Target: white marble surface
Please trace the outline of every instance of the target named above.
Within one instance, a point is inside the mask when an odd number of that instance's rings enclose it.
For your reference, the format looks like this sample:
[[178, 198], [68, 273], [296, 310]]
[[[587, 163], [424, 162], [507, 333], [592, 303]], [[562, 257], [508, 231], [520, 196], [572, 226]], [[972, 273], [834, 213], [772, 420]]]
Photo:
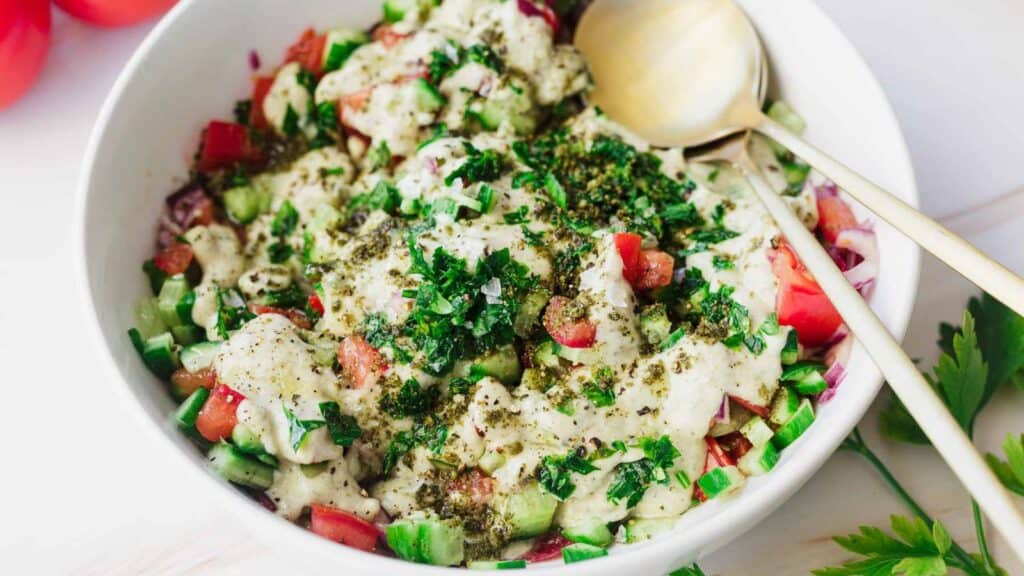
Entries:
[[[8, 574], [269, 574], [293, 572], [287, 556], [259, 543], [205, 497], [176, 490], [175, 477], [122, 414], [86, 343], [72, 273], [70, 233], [74, 187], [88, 133], [104, 96], [124, 62], [152, 25], [112, 31], [88, 28], [57, 15], [53, 52], [39, 84], [25, 100], [0, 115], [0, 186], [6, 206], [0, 213], [0, 282], [5, 306], [0, 307], [0, 383], [4, 392], [0, 434], [4, 444], [0, 484], [0, 572]], [[886, 88], [904, 128], [918, 172], [924, 208], [1020, 272], [1024, 272], [1017, 219], [1024, 214], [1024, 174], [1019, 159], [1024, 136], [1024, 76], [1017, 61], [1024, 48], [1018, 24], [1024, 20], [1024, 3], [1001, 0], [820, 1], [864, 54]], [[828, 537], [849, 532], [861, 524], [884, 525], [889, 514], [904, 512], [870, 469], [854, 456], [839, 453], [783, 508], [739, 540], [702, 562], [710, 575], [800, 574], [847, 557]], [[931, 449], [887, 444], [877, 436], [877, 405], [861, 426], [875, 447], [927, 509], [947, 524], [956, 539], [971, 550], [975, 548], [968, 498]], [[931, 259], [926, 259], [919, 301], [906, 343], [911, 355], [934, 360], [937, 321], [956, 320], [972, 287]], [[977, 442], [993, 450], [1007, 431], [1024, 432], [1024, 394], [1008, 390], [997, 396], [982, 419]], [[1024, 566], [1007, 557], [997, 541], [995, 549], [1011, 574], [1024, 574]]]

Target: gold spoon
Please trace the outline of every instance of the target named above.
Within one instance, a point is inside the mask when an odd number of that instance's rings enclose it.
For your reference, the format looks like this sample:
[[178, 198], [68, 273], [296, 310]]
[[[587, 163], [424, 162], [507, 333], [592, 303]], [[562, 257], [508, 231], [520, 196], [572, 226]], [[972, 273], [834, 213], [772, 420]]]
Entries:
[[1012, 499], [921, 373], [813, 236], [772, 189], [749, 156], [746, 148], [751, 129], [769, 136], [836, 181], [847, 192], [1018, 312], [1024, 312], [1024, 281], [920, 213], [779, 126], [761, 112], [768, 73], [764, 54], [753, 25], [731, 0], [597, 0], [584, 14], [576, 34], [576, 45], [588, 59], [597, 86], [590, 99], [614, 119], [655, 144], [667, 146], [697, 146], [735, 135], [704, 151], [698, 160], [731, 162], [742, 171], [788, 241], [803, 261], [932, 443], [1022, 560], [1024, 556], [1024, 520]]

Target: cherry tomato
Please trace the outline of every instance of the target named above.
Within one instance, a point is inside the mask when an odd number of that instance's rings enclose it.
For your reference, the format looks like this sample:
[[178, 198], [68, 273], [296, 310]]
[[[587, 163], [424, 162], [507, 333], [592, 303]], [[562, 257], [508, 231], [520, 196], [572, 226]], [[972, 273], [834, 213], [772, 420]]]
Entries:
[[783, 245], [771, 254], [773, 269], [780, 285], [776, 305], [779, 323], [796, 329], [801, 344], [812, 348], [824, 344], [835, 332], [842, 323], [840, 315], [818, 284], [787, 245]]
[[673, 275], [674, 260], [672, 256], [664, 252], [656, 250], [646, 250], [640, 253], [638, 266], [639, 274], [633, 286], [635, 290], [650, 290], [667, 286], [671, 283]]
[[175, 4], [177, 0], [55, 0], [56, 4], [65, 11], [75, 17], [90, 23], [102, 26], [122, 26], [138, 23], [156, 16], [168, 10]]
[[375, 549], [381, 532], [375, 525], [352, 514], [329, 506], [315, 504], [311, 504], [310, 530], [314, 533], [335, 542], [339, 542], [348, 546], [369, 552]]
[[547, 331], [558, 344], [571, 348], [587, 348], [593, 345], [596, 338], [597, 326], [585, 318], [572, 318], [568, 317], [565, 309], [572, 301], [564, 296], [555, 296], [549, 302], [542, 321]]
[[51, 29], [51, 15], [49, 3], [45, 0], [6, 0], [0, 3], [0, 109], [5, 108], [20, 98], [35, 82], [46, 58], [49, 48]]
[[311, 28], [304, 31], [301, 37], [296, 43], [289, 47], [285, 58], [285, 62], [297, 62], [305, 69], [316, 74], [321, 73], [323, 62], [323, 54], [325, 46], [326, 36], [318, 34]]

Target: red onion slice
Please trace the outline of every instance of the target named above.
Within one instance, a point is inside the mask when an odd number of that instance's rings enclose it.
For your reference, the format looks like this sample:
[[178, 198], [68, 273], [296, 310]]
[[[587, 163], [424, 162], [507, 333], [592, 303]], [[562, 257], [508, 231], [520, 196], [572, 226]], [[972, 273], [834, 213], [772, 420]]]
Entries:
[[878, 274], [879, 255], [876, 235], [874, 231], [863, 227], [843, 230], [836, 239], [836, 248], [858, 255], [861, 261], [854, 266], [843, 272], [848, 280], [862, 295], [867, 296]]

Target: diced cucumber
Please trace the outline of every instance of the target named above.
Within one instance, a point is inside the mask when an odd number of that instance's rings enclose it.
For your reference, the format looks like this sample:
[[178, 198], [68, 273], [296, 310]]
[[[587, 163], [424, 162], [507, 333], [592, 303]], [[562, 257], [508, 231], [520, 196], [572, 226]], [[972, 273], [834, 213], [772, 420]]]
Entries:
[[152, 297], [148, 297], [139, 300], [136, 307], [136, 319], [138, 331], [144, 340], [163, 333], [167, 331], [167, 326], [162, 320], [156, 298]]
[[520, 337], [525, 339], [529, 337], [537, 324], [541, 313], [551, 296], [548, 290], [541, 288], [529, 292], [521, 302], [514, 321], [514, 332]]
[[609, 555], [608, 551], [604, 548], [583, 543], [576, 543], [562, 548], [562, 553], [563, 559], [566, 564], [589, 560]]
[[174, 347], [174, 339], [170, 332], [165, 332], [147, 339], [143, 343], [141, 355], [146, 366], [158, 377], [164, 379], [168, 378], [178, 367], [178, 362]]
[[417, 516], [395, 521], [385, 529], [385, 533], [388, 544], [399, 557], [415, 562], [441, 566], [450, 566], [460, 564], [464, 558], [464, 534], [462, 528], [454, 523], [443, 521], [435, 517]]
[[436, 112], [444, 107], [447, 102], [447, 100], [441, 92], [425, 78], [418, 78], [412, 83], [411, 87], [416, 93], [417, 104], [420, 109], [429, 112]]
[[183, 347], [179, 355], [182, 366], [187, 370], [194, 373], [211, 366], [222, 344], [221, 342], [202, 342]]
[[476, 116], [482, 127], [486, 130], [493, 131], [507, 123], [517, 134], [523, 135], [532, 133], [536, 127], [537, 121], [533, 102], [529, 94], [529, 88], [515, 83], [510, 83], [495, 90], [482, 105]]
[[785, 345], [781, 352], [781, 363], [784, 365], [791, 365], [796, 363], [799, 358], [799, 348], [798, 335], [796, 329], [790, 329], [788, 333]]
[[770, 442], [762, 446], [752, 448], [738, 460], [738, 466], [741, 471], [748, 476], [755, 476], [763, 474], [773, 469], [779, 459], [780, 455], [774, 445]]
[[762, 418], [758, 416], [754, 416], [740, 427], [740, 431], [744, 436], [755, 448], [764, 446], [770, 443], [773, 436], [774, 432]]
[[389, 23], [395, 23], [404, 20], [410, 12], [419, 13], [439, 4], [439, 0], [386, 0], [383, 5], [383, 10], [384, 20]]
[[597, 518], [592, 518], [576, 525], [563, 527], [562, 532], [565, 537], [574, 542], [588, 544], [593, 546], [606, 547], [612, 544], [614, 537], [606, 523]]
[[486, 473], [490, 474], [505, 464], [506, 460], [505, 456], [495, 451], [486, 451], [480, 458], [478, 462], [478, 467]]
[[774, 424], [780, 426], [784, 424], [796, 413], [800, 400], [799, 396], [790, 387], [781, 387], [776, 394], [770, 409], [770, 413], [769, 420]]
[[520, 559], [518, 560], [488, 561], [474, 561], [467, 563], [467, 568], [471, 570], [498, 570], [521, 569], [526, 568], [527, 562], [524, 560]]
[[209, 396], [210, 390], [201, 387], [198, 388], [180, 404], [174, 415], [175, 420], [182, 429], [187, 430], [193, 430], [200, 411]]
[[782, 101], [774, 101], [767, 112], [767, 115], [792, 133], [799, 135], [803, 134], [806, 129], [806, 123], [803, 118], [792, 109], [789, 105]]
[[210, 449], [208, 456], [213, 468], [223, 477], [232, 483], [256, 488], [267, 489], [272, 485], [274, 476], [274, 468], [250, 458], [235, 447], [225, 442], [220, 442]]
[[177, 274], [166, 279], [157, 298], [157, 305], [160, 316], [165, 325], [169, 327], [180, 326], [184, 323], [178, 312], [178, 304], [190, 290], [188, 281], [183, 274]]
[[558, 345], [552, 340], [545, 340], [538, 345], [534, 352], [534, 360], [536, 365], [549, 368], [556, 368], [560, 365], [558, 353]]
[[503, 512], [513, 530], [513, 538], [518, 539], [534, 537], [547, 532], [551, 525], [558, 503], [557, 497], [541, 490], [539, 484], [533, 483], [510, 495], [504, 503]]
[[785, 368], [780, 377], [781, 382], [800, 382], [807, 376], [815, 372], [823, 371], [825, 367], [819, 363], [811, 362], [798, 362]]
[[157, 267], [153, 259], [151, 259], [144, 262], [142, 268], [144, 272], [147, 276], [149, 281], [152, 293], [154, 295], [158, 294], [167, 275], [164, 271]]
[[343, 29], [333, 29], [327, 32], [325, 42], [325, 48], [323, 56], [323, 70], [325, 74], [341, 68], [356, 49], [370, 41], [369, 36], [363, 30]]
[[202, 332], [200, 328], [193, 324], [188, 325], [174, 326], [170, 328], [170, 330], [174, 339], [178, 344], [185, 346], [193, 344], [202, 339]]
[[809, 429], [814, 422], [815, 416], [814, 410], [810, 400], [805, 398], [800, 403], [798, 408], [791, 418], [778, 429], [772, 441], [776, 448], [781, 450], [792, 444], [805, 432]]
[[654, 518], [652, 519], [631, 519], [624, 525], [626, 543], [635, 543], [645, 541], [650, 539], [661, 533], [671, 530], [677, 520], [665, 518]]
[[271, 195], [254, 186], [247, 185], [232, 188], [224, 192], [223, 197], [224, 206], [229, 217], [235, 222], [243, 225], [252, 222], [255, 218], [269, 210], [271, 202]]
[[640, 332], [647, 342], [653, 346], [658, 346], [663, 342], [667, 340], [671, 332], [671, 323], [668, 317], [665, 305], [660, 303], [645, 308], [641, 313], [639, 321]]
[[731, 493], [741, 488], [745, 481], [745, 477], [739, 469], [735, 466], [726, 466], [724, 467], [715, 468], [702, 475], [696, 482], [706, 496], [711, 499]]
[[828, 388], [828, 384], [820, 372], [816, 371], [811, 371], [793, 385], [795, 390], [800, 394], [807, 396], [815, 396], [822, 393]]
[[232, 441], [236, 448], [242, 452], [247, 454], [258, 455], [266, 452], [264, 445], [257, 434], [250, 428], [244, 424], [239, 423], [234, 426], [232, 433]]
[[513, 346], [509, 345], [500, 348], [475, 361], [472, 367], [508, 386], [515, 385], [520, 380], [521, 368], [517, 353]]

